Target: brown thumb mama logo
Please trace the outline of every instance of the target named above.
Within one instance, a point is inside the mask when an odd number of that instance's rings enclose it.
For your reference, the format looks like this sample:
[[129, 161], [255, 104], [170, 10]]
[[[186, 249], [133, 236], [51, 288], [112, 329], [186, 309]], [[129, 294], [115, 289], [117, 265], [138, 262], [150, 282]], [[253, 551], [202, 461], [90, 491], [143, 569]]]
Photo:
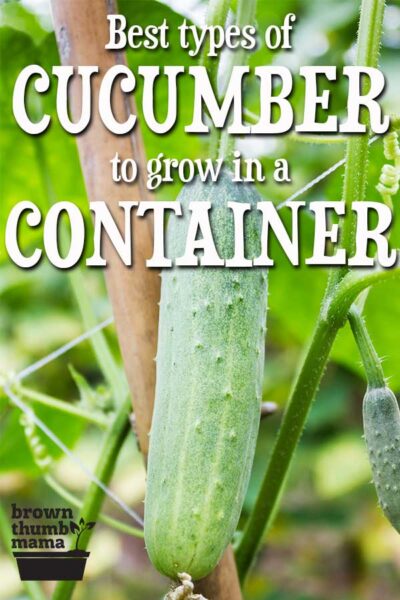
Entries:
[[[82, 517], [77, 524], [73, 519], [73, 511], [68, 508], [22, 508], [12, 503], [11, 512], [11, 527], [13, 535], [11, 542], [14, 557], [16, 558], [20, 577], [22, 581], [55, 581], [82, 580], [89, 552], [79, 549], [83, 534], [95, 526], [96, 522], [86, 522]], [[72, 550], [66, 551], [63, 536], [74, 535], [75, 539]]]

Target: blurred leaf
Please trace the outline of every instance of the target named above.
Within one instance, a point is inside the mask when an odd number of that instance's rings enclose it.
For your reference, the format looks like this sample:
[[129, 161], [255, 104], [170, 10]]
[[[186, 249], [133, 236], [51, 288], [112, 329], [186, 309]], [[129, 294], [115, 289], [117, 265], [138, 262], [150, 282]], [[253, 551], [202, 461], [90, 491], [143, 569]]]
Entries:
[[[12, 106], [13, 89], [15, 81], [20, 71], [28, 64], [37, 60], [37, 51], [30, 37], [27, 35], [8, 28], [2, 27], [0, 31], [0, 57], [7, 56], [7, 60], [1, 60], [2, 85], [0, 87], [0, 109], [1, 121], [0, 152], [0, 189], [2, 200], [0, 208], [0, 228], [5, 231], [5, 222], [9, 212], [14, 204], [23, 199], [40, 200], [35, 192], [40, 183], [36, 168], [33, 147], [30, 137], [19, 129], [13, 117]], [[2, 238], [0, 247], [2, 260], [6, 255], [4, 248], [4, 242]], [[29, 234], [25, 240], [29, 243]], [[29, 178], [25, 174], [29, 172]], [[24, 165], [23, 170], [20, 165]]]
[[37, 281], [39, 279], [39, 275], [37, 271], [27, 271], [16, 269], [14, 265], [10, 264], [4, 264], [1, 268], [0, 295], [1, 295], [15, 288], [22, 286], [27, 286], [31, 285], [33, 281]]
[[318, 394], [317, 401], [313, 404], [310, 415], [307, 422], [307, 433], [319, 431], [325, 427], [335, 428], [343, 423], [344, 418], [348, 412], [352, 389], [348, 378], [338, 368], [333, 368], [331, 373], [325, 377], [323, 384]]
[[18, 471], [31, 476], [36, 476], [40, 475], [40, 470], [35, 464], [22, 427], [19, 421], [21, 413], [15, 409], [11, 409], [6, 419], [3, 417], [0, 422], [0, 437], [1, 441], [0, 448], [0, 473], [4, 473], [12, 471]]
[[[11, 408], [7, 418], [0, 421], [0, 472], [8, 472], [18, 470], [32, 476], [40, 475], [40, 471], [36, 466], [25, 436], [24, 430], [20, 423], [20, 410]], [[60, 412], [44, 406], [35, 406], [35, 413], [61, 440], [67, 447], [72, 448], [79, 438], [86, 425], [81, 419], [63, 413], [62, 420], [62, 427], [60, 427]], [[62, 451], [37, 427], [36, 433], [49, 454], [55, 459], [61, 457]]]
[[[288, 337], [296, 344], [301, 344], [308, 339], [312, 331], [318, 315], [323, 296], [325, 284], [327, 279], [327, 271], [321, 268], [312, 268], [305, 266], [294, 268], [289, 261], [283, 254], [276, 240], [271, 240], [271, 255], [276, 260], [276, 264], [269, 272], [269, 284], [270, 294], [269, 298], [270, 318], [276, 321], [271, 334], [284, 343]], [[312, 255], [312, 239], [314, 227], [314, 221], [305, 212], [301, 221], [301, 260]], [[288, 212], [285, 210], [280, 213], [287, 223]]]
[[[321, 268], [302, 266], [295, 269], [283, 255], [276, 242], [271, 244], [271, 254], [276, 260], [276, 266], [269, 271], [270, 282], [269, 315], [270, 322], [268, 344], [272, 341], [280, 344], [284, 347], [289, 343], [300, 345], [307, 342], [312, 332], [322, 302], [327, 275], [327, 271]], [[372, 289], [367, 300], [365, 312], [368, 328], [380, 356], [384, 358], [384, 369], [394, 391], [400, 391], [400, 346], [396, 327], [391, 327], [386, 324], [400, 322], [400, 283], [390, 282]], [[332, 352], [332, 359], [360, 375], [364, 375], [359, 354], [348, 327], [339, 333]], [[367, 198], [376, 201], [380, 199], [374, 189], [384, 160], [381, 144], [377, 143], [372, 149], [369, 183]], [[305, 216], [301, 222], [301, 261], [312, 255], [312, 243], [314, 223], [311, 218]], [[340, 187], [341, 176], [336, 176], [327, 182], [327, 196], [331, 199], [340, 199]], [[400, 247], [400, 221], [396, 219], [392, 231], [391, 240], [394, 247]], [[322, 194], [316, 197], [322, 200], [326, 197]]]
[[0, 5], [0, 26], [7, 26], [27, 34], [33, 39], [36, 44], [40, 44], [41, 40], [48, 34], [41, 26], [36, 17], [19, 3], [13, 2], [8, 2]]
[[54, 311], [50, 310], [42, 314], [35, 314], [35, 310], [31, 310], [25, 317], [20, 316], [18, 323], [15, 324], [14, 331], [15, 341], [26, 351], [28, 348], [30, 353], [41, 357], [51, 350], [55, 349], [77, 336], [81, 333], [81, 326], [79, 320], [74, 315], [69, 315], [62, 311]]
[[325, 499], [332, 499], [347, 493], [362, 484], [366, 483], [371, 477], [371, 472], [363, 440], [359, 437], [351, 435], [342, 435], [337, 437], [320, 448], [318, 452], [314, 468], [315, 485], [320, 496]]

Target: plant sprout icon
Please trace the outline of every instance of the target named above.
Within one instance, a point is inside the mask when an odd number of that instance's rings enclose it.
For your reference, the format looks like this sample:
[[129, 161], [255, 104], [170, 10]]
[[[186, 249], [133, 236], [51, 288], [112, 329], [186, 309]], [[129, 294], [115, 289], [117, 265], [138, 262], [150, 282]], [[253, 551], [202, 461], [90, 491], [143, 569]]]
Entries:
[[75, 551], [79, 551], [79, 540], [81, 536], [84, 531], [92, 529], [95, 525], [96, 524], [95, 522], [91, 522], [85, 523], [85, 521], [82, 517], [79, 522], [79, 525], [73, 521], [70, 521], [70, 532], [78, 536], [77, 537], [75, 547]]

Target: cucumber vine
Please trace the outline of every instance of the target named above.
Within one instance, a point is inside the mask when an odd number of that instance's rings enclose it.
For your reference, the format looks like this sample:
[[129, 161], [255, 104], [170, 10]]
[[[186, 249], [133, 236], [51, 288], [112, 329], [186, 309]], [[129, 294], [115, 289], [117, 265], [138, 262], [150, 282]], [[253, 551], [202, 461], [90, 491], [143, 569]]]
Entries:
[[[266, 468], [258, 497], [237, 543], [236, 556], [240, 579], [244, 580], [262, 540], [264, 533], [271, 525], [278, 508], [291, 463], [327, 363], [332, 346], [339, 330], [346, 322], [349, 311], [358, 294], [368, 287], [367, 280], [381, 280], [384, 272], [361, 276], [349, 273], [347, 269], [338, 269], [331, 272], [324, 300], [311, 342], [291, 393], [270, 460]], [[359, 28], [357, 54], [357, 65], [377, 67], [378, 62], [385, 4], [385, 0], [363, 0], [362, 4]], [[368, 135], [351, 137], [347, 143], [343, 198], [348, 207], [354, 200], [361, 201], [365, 199], [368, 171]], [[354, 219], [349, 214], [344, 222], [342, 245], [349, 251], [354, 247]], [[362, 118], [368, 129], [367, 114], [363, 111]]]

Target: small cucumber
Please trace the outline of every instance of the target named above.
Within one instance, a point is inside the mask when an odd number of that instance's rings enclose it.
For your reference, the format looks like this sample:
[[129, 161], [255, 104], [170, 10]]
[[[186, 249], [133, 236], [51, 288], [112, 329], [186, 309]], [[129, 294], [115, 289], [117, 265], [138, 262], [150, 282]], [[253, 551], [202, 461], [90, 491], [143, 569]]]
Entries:
[[[150, 558], [158, 570], [175, 580], [183, 571], [196, 580], [205, 576], [215, 567], [232, 538], [238, 522], [251, 470], [259, 425], [266, 325], [267, 295], [267, 273], [265, 269], [251, 268], [238, 269], [197, 267], [174, 268], [163, 271], [158, 343], [156, 396], [150, 443], [145, 511], [145, 542]], [[224, 260], [234, 255], [234, 224], [232, 211], [226, 206], [229, 201], [250, 203], [254, 210], [247, 213], [245, 221], [246, 257], [253, 258], [260, 254], [261, 218], [255, 206], [261, 199], [253, 187], [232, 182], [231, 175], [224, 171], [217, 183], [202, 183], [198, 181], [184, 187], [179, 197], [184, 213], [183, 219], [172, 218], [168, 228], [168, 254], [172, 259], [183, 255], [190, 216], [189, 201], [211, 201], [210, 222], [218, 253]]]
[[400, 412], [396, 397], [388, 387], [381, 387], [377, 388], [370, 388], [365, 395], [363, 405], [364, 433], [373, 474], [373, 478], [380, 504], [385, 514], [395, 529], [400, 533]]

